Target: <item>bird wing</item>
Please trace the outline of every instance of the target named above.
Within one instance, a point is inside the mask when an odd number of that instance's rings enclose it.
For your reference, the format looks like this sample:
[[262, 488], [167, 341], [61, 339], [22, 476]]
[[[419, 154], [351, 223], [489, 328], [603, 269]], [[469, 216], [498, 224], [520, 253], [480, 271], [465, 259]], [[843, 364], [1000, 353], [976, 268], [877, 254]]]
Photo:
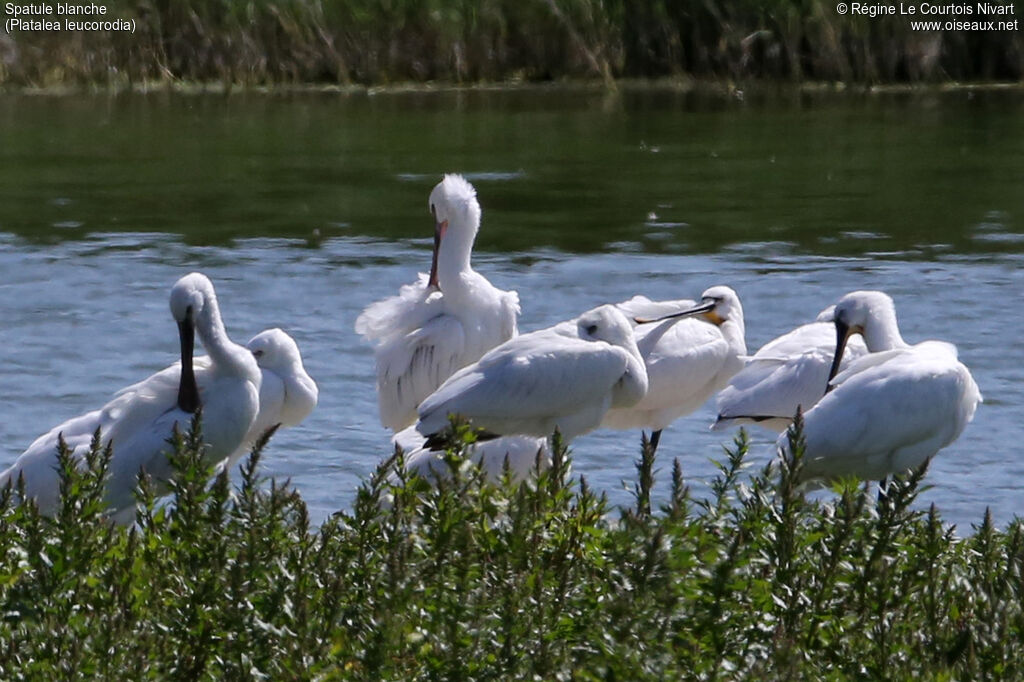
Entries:
[[398, 295], [370, 304], [358, 317], [355, 324], [355, 331], [369, 341], [383, 343], [397, 336], [402, 336], [416, 329], [441, 311], [443, 296], [439, 290], [428, 286], [428, 275], [420, 273], [416, 282], [401, 287]]
[[417, 428], [421, 433], [432, 434], [444, 428], [449, 414], [460, 414], [474, 421], [477, 426], [499, 433], [546, 434], [524, 429], [526, 423], [554, 419], [572, 414], [600, 401], [610, 401], [610, 391], [628, 367], [629, 354], [626, 350], [606, 343], [575, 339], [553, 330], [544, 330], [515, 338], [485, 355], [480, 361], [457, 372], [419, 406], [420, 422]]
[[259, 410], [255, 420], [246, 435], [242, 448], [247, 448], [269, 429], [281, 423], [287, 397], [286, 383], [278, 373], [267, 369], [262, 369], [262, 379], [259, 392]]
[[439, 315], [429, 320], [421, 327], [402, 336], [394, 338], [378, 347], [376, 354], [378, 399], [382, 424], [398, 431], [416, 420], [416, 407], [460, 367], [459, 360], [465, 346], [465, 333], [461, 322], [453, 315]]
[[[833, 323], [827, 322], [813, 322], [799, 327], [768, 342], [757, 351], [753, 358], [766, 360], [770, 359], [785, 360], [798, 356], [810, 350], [821, 350], [827, 352], [834, 350], [836, 339], [835, 327]], [[849, 340], [851, 344], [860, 337], [854, 337]]]
[[[816, 322], [801, 326], [765, 344], [730, 381], [717, 397], [718, 420], [779, 418], [791, 420], [799, 405], [805, 413], [824, 395], [835, 346], [835, 329], [832, 323]], [[866, 346], [858, 335], [849, 339], [840, 369], [844, 370], [859, 358], [867, 354]]]
[[[114, 441], [114, 459], [111, 464], [111, 478], [117, 475], [117, 469], [131, 468], [130, 476], [134, 477], [143, 462], [127, 462], [125, 453], [133, 452], [130, 444], [121, 440], [131, 440], [128, 435], [146, 421], [155, 422], [161, 415], [170, 411], [180, 417], [184, 415], [176, 406], [180, 367], [177, 363], [137, 383], [120, 390], [104, 407], [66, 421], [35, 440], [9, 470], [12, 476], [24, 471], [29, 495], [37, 498], [42, 509], [51, 511], [55, 508], [58, 484], [55, 466], [58, 437], [61, 433], [75, 457], [80, 460], [84, 457], [96, 429], [100, 428], [103, 444]], [[159, 451], [164, 447], [171, 428], [169, 423], [154, 447]], [[128, 487], [129, 494], [134, 487], [131, 483]]]
[[407, 455], [424, 447], [424, 437], [415, 429], [415, 424], [395, 433], [391, 440], [392, 447], [399, 446]]
[[775, 359], [755, 358], [733, 377], [728, 386], [719, 393], [716, 401], [719, 420], [746, 418], [758, 419], [767, 418], [792, 419], [799, 405], [805, 413], [824, 396], [832, 355], [820, 349], [812, 349], [785, 359]]
[[95, 410], [70, 419], [56, 426], [48, 432], [36, 438], [18, 459], [16, 464], [22, 465], [37, 457], [43, 457], [51, 461], [54, 466], [59, 435], [63, 435], [66, 443], [73, 452], [84, 446], [88, 446], [95, 431], [100, 425], [101, 410]]
[[518, 293], [514, 291], [504, 291], [498, 290], [500, 293], [500, 316], [502, 321], [501, 330], [502, 338], [506, 340], [512, 338], [518, 334], [517, 318], [521, 312], [521, 308]]
[[830, 386], [837, 387], [858, 374], [912, 354], [914, 347], [894, 349], [865, 354], [848, 361], [830, 382]]
[[729, 354], [728, 344], [716, 326], [700, 320], [686, 319], [678, 321], [666, 321], [656, 325], [645, 325], [637, 329], [637, 343], [646, 366], [649, 379], [649, 386], [647, 394], [638, 405], [637, 409], [657, 409], [673, 405], [679, 406], [685, 411], [689, 411], [688, 400], [693, 395], [703, 393], [707, 385], [715, 379]]
[[[831, 392], [806, 414], [804, 431], [807, 447], [805, 464], [807, 476], [827, 478], [851, 474], [873, 480], [916, 466], [956, 439], [973, 416], [981, 396], [967, 368], [946, 352], [917, 352], [907, 349], [898, 353], [886, 352], [887, 358], [851, 373]], [[882, 352], [866, 356], [873, 359]]]
[[[53, 465], [58, 433], [72, 434], [76, 457], [82, 458], [95, 429], [100, 427], [103, 444], [112, 444], [113, 454], [108, 473], [107, 500], [114, 513], [134, 504], [135, 479], [142, 468], [157, 480], [164, 480], [169, 476], [171, 468], [166, 455], [171, 449], [168, 441], [176, 427], [181, 433], [188, 429], [193, 415], [178, 408], [177, 402], [180, 377], [180, 363], [176, 363], [141, 381], [122, 389], [102, 408], [63, 423], [36, 440], [18, 459], [9, 471], [25, 470], [29, 494], [40, 500], [40, 505], [55, 504], [58, 487], [57, 475]], [[223, 398], [220, 402], [229, 408], [244, 403], [252, 405], [254, 418], [257, 398], [256, 387], [250, 382], [240, 382], [218, 375], [208, 358], [204, 356], [193, 360], [201, 404], [205, 404], [204, 394]], [[251, 421], [217, 419], [216, 412], [203, 428], [206, 444], [238, 443], [251, 425]], [[208, 454], [216, 458], [228, 455], [210, 444]]]
[[[113, 422], [119, 418], [138, 396], [148, 397], [173, 394], [176, 399], [180, 374], [180, 360], [164, 369], [141, 381], [118, 390], [104, 407], [70, 419], [56, 426], [36, 439], [19, 457], [15, 464], [20, 468], [37, 459], [45, 460], [43, 467], [55, 466], [58, 437], [62, 434], [69, 448], [76, 457], [83, 457], [97, 428], [101, 428], [104, 442], [110, 440], [107, 436]], [[208, 356], [194, 357], [194, 366], [197, 372], [204, 373], [210, 364]]]
[[[525, 480], [535, 469], [539, 454], [542, 468], [546, 466], [550, 459], [545, 438], [522, 436], [508, 436], [474, 443], [466, 451], [470, 459], [481, 467], [488, 480], [496, 482], [501, 480], [507, 463], [509, 471], [515, 481]], [[443, 452], [421, 447], [414, 450], [406, 450], [405, 469], [408, 473], [414, 473], [430, 481], [448, 478], [449, 472], [448, 464], [444, 460]], [[421, 444], [422, 436], [417, 435]], [[391, 482], [398, 483], [393, 477]]]
[[[785, 361], [813, 350], [831, 355], [834, 351], [836, 339], [834, 323], [815, 322], [803, 325], [769, 342], [760, 348], [750, 360], [774, 360]], [[853, 335], [848, 341], [844, 355], [844, 363], [868, 353], [862, 337]]]
[[[318, 384], [302, 369], [284, 380], [284, 401], [279, 421], [284, 426], [296, 426], [307, 418], [318, 404], [319, 393]], [[265, 382], [267, 373], [265, 370], [264, 377]]]

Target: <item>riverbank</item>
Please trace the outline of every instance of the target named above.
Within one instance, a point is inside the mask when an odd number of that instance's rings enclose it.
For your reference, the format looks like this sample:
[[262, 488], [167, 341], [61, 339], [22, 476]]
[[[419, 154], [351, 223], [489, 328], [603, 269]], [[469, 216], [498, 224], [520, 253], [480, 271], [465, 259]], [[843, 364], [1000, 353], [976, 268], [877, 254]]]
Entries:
[[115, 87], [67, 84], [44, 86], [0, 85], [0, 93], [39, 97], [66, 97], [82, 95], [157, 95], [166, 93], [185, 96], [232, 95], [300, 96], [379, 97], [434, 94], [513, 93], [548, 93], [594, 95], [613, 98], [630, 93], [670, 93], [693, 96], [711, 101], [744, 100], [784, 101], [792, 97], [821, 95], [825, 96], [884, 97], [896, 95], [921, 95], [962, 92], [968, 93], [1007, 92], [1024, 90], [1024, 81], [985, 82], [887, 83], [872, 84], [812, 81], [794, 82], [753, 81], [742, 83], [674, 77], [651, 79], [622, 78], [609, 83], [592, 79], [585, 79], [544, 82], [457, 83], [443, 81], [394, 83], [383, 85], [345, 85], [306, 83], [262, 85], [241, 85], [219, 82], [197, 82], [170, 80], [137, 82]]
[[[204, 0], [167, 4], [122, 0], [108, 0], [103, 17], [115, 30], [82, 31], [14, 29], [0, 34], [0, 85], [24, 87], [85, 86], [120, 89], [142, 83], [186, 81], [241, 86], [319, 84], [374, 86], [408, 82], [507, 83], [592, 79], [610, 85], [620, 79], [678, 77], [739, 82], [763, 80], [838, 82], [852, 84], [1018, 81], [1024, 76], [1024, 39], [1021, 32], [995, 23], [990, 30], [961, 30], [943, 23], [951, 17], [870, 15], [854, 11], [844, 14], [831, 2], [722, 3], [693, 0], [649, 0], [632, 4], [619, 0], [546, 0], [528, 3], [494, 0], [467, 4], [452, 0], [435, 0], [431, 3], [297, 0], [262, 3]], [[1006, 13], [990, 18], [1004, 22], [1018, 21], [1011, 4], [997, 3]], [[939, 20], [937, 27], [913, 24], [920, 19]]]

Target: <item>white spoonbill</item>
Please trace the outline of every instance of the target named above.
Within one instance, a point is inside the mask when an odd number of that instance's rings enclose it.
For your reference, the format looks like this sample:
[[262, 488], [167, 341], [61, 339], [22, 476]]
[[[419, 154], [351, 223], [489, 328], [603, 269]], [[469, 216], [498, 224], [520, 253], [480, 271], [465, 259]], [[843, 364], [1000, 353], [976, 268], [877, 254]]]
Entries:
[[497, 435], [549, 436], [558, 428], [567, 441], [598, 427], [609, 408], [635, 405], [647, 391], [648, 378], [628, 320], [614, 306], [604, 305], [589, 311], [574, 320], [516, 337], [488, 352], [477, 362], [458, 371], [420, 405], [417, 431], [427, 436], [441, 432], [452, 413], [467, 418], [476, 427]]
[[[834, 315], [837, 339], [831, 375], [836, 372], [851, 334], [861, 334], [869, 352], [830, 380], [832, 389], [804, 417], [805, 448], [803, 478], [828, 480], [851, 475], [867, 480], [882, 480], [891, 474], [921, 466], [944, 447], [955, 441], [972, 417], [982, 397], [968, 369], [958, 361], [956, 346], [941, 341], [927, 341], [910, 346], [900, 336], [892, 298], [879, 291], [858, 291], [846, 295], [837, 303]], [[785, 455], [788, 447], [785, 433], [777, 443]]]
[[[719, 429], [738, 424], [751, 423], [779, 433], [788, 427], [799, 407], [805, 413], [824, 396], [835, 349], [834, 306], [829, 306], [818, 315], [815, 322], [803, 325], [765, 344], [752, 356], [746, 359], [746, 364], [717, 396], [717, 418], [712, 428]], [[867, 349], [861, 337], [850, 338], [839, 370], [845, 369], [851, 362], [867, 353]]]
[[[213, 285], [207, 277], [197, 272], [182, 277], [171, 290], [170, 308], [179, 328], [182, 362], [122, 390], [103, 408], [70, 420], [37, 439], [0, 477], [0, 486], [24, 474], [27, 495], [36, 499], [43, 514], [55, 514], [59, 493], [59, 478], [55, 467], [58, 436], [63, 432], [76, 457], [81, 459], [94, 431], [99, 427], [103, 444], [113, 443], [106, 499], [116, 521], [128, 522], [127, 510], [134, 510], [134, 494], [139, 470], [146, 470], [162, 492], [172, 471], [167, 455], [172, 430], [186, 431], [197, 408], [203, 408], [203, 436], [210, 462], [221, 460], [239, 448], [258, 414], [261, 373], [251, 352], [230, 340], [223, 325]], [[194, 336], [197, 332], [210, 358], [198, 367], [193, 366]]]
[[[256, 359], [262, 375], [259, 393], [259, 411], [241, 446], [234, 451], [222, 465], [229, 468], [246, 455], [258, 439], [268, 430], [277, 426], [289, 427], [298, 425], [311, 413], [318, 403], [318, 386], [305, 370], [298, 346], [292, 337], [279, 328], [272, 328], [259, 333], [248, 342], [247, 347]], [[196, 359], [196, 367], [202, 361], [207, 361], [205, 357]]]
[[[483, 470], [485, 477], [492, 482], [498, 482], [505, 471], [506, 461], [513, 481], [524, 481], [536, 468], [539, 452], [542, 468], [546, 467], [551, 459], [546, 438], [527, 436], [505, 436], [491, 440], [479, 441], [467, 447], [466, 456]], [[405, 470], [431, 481], [447, 477], [448, 469], [443, 457], [443, 450], [435, 450], [426, 445], [423, 436], [412, 426], [396, 434], [392, 440], [393, 444], [402, 448], [405, 453]]]
[[[291, 427], [299, 424], [313, 411], [318, 401], [318, 386], [305, 370], [299, 349], [293, 338], [279, 328], [272, 328], [259, 333], [251, 339], [246, 346], [256, 360], [261, 372], [258, 413], [243, 442], [231, 455], [219, 464], [220, 468], [233, 466], [238, 460], [247, 455], [256, 441], [270, 429], [279, 426]], [[210, 364], [209, 356], [194, 357], [193, 366], [197, 372], [206, 371]], [[160, 372], [167, 375], [166, 380], [173, 381], [180, 375], [180, 361]], [[89, 444], [93, 431], [79, 433], [79, 429], [73, 428], [77, 443]], [[69, 447], [73, 447], [66, 430], [64, 435]], [[74, 419], [61, 426], [75, 425]], [[96, 423], [87, 423], [94, 431]]]
[[433, 261], [429, 276], [421, 275], [416, 283], [402, 287], [398, 295], [369, 305], [355, 322], [356, 332], [377, 344], [375, 351], [378, 395], [381, 423], [397, 432], [416, 421], [416, 407], [457, 370], [479, 359], [489, 350], [516, 335], [519, 310], [518, 294], [498, 289], [470, 266], [472, 246], [480, 224], [481, 211], [473, 186], [459, 175], [446, 175], [430, 194], [429, 205], [435, 221]]
[[634, 406], [609, 410], [601, 426], [617, 429], [645, 428], [652, 430], [651, 443], [656, 450], [663, 429], [679, 417], [693, 412], [725, 384], [744, 365], [741, 357], [746, 353], [743, 310], [736, 292], [727, 286], [714, 286], [705, 291], [699, 304], [689, 300], [655, 302], [639, 296], [618, 305], [619, 309], [639, 323], [634, 332], [638, 348], [645, 363], [649, 384], [647, 394]]

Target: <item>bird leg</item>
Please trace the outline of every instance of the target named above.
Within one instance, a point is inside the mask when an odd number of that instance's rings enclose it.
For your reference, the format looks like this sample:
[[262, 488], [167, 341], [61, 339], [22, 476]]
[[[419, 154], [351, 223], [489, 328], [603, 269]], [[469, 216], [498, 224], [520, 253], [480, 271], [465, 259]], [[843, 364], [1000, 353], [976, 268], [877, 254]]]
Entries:
[[887, 495], [886, 490], [888, 483], [888, 477], [885, 477], [879, 481], [878, 486], [878, 490], [877, 501], [878, 505], [883, 504], [887, 499]]
[[656, 453], [662, 431], [660, 428], [659, 430], [653, 431], [649, 440], [649, 442], [652, 454]]

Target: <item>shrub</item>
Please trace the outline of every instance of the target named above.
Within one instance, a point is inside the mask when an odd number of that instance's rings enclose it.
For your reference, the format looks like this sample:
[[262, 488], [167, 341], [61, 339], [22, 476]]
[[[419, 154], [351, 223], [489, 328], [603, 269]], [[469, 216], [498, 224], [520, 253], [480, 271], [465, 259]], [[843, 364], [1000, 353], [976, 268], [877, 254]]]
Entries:
[[806, 499], [794, 482], [800, 466], [799, 430], [793, 434], [796, 462], [751, 473], [746, 464], [748, 444], [742, 431], [731, 446], [707, 499], [691, 499], [679, 461], [672, 462], [670, 496], [658, 509], [651, 502], [657, 466], [646, 440], [642, 445], [632, 507], [615, 510], [571, 470], [567, 450], [556, 435], [551, 466], [524, 483], [489, 483], [461, 453], [473, 436], [465, 426], [451, 429], [445, 460], [451, 475], [436, 486], [401, 472], [401, 452], [381, 464], [359, 490], [354, 505], [313, 528], [301, 497], [287, 485], [261, 480], [257, 472], [264, 441], [255, 446], [234, 489], [224, 472], [215, 478], [203, 461], [198, 424], [172, 441], [175, 476], [169, 503], [157, 504], [147, 479], [139, 479], [137, 524], [129, 528], [113, 527], [103, 516], [103, 477], [113, 454], [96, 441], [80, 469], [63, 446], [59, 454], [63, 500], [57, 517], [46, 518], [10, 488], [0, 493], [0, 679], [23, 679], [560, 679], [909, 678], [973, 679], [1021, 677], [1024, 658], [1022, 591], [1024, 536], [1019, 520], [998, 531], [987, 516], [965, 538], [943, 523], [935, 507], [923, 512], [913, 506], [923, 471], [896, 480], [879, 501], [853, 480], [839, 485], [828, 501]]

